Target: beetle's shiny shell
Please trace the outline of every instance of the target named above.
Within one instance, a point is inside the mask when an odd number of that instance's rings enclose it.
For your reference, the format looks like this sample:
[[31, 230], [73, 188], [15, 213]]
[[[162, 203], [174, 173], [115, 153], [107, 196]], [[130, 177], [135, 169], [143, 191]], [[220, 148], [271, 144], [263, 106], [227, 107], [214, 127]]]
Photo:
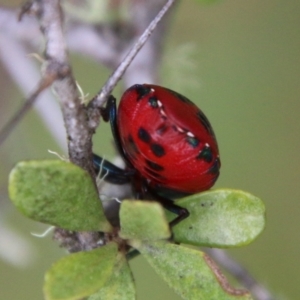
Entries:
[[145, 84], [141, 85], [135, 85], [128, 89], [122, 96], [118, 110], [117, 123], [122, 146], [126, 156], [136, 170], [148, 181], [149, 185], [155, 188], [161, 187], [184, 193], [191, 194], [209, 189], [215, 182], [219, 175], [220, 163], [217, 142], [212, 128], [208, 120], [198, 107], [185, 97], [173, 91], [160, 86]]

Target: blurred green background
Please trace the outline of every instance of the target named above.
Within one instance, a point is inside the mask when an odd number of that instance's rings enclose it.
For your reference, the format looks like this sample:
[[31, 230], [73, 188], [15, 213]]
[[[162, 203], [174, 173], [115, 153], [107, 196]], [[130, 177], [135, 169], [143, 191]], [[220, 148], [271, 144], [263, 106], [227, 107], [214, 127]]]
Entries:
[[[227, 187], [246, 190], [262, 198], [267, 208], [267, 229], [252, 245], [228, 251], [262, 283], [275, 293], [280, 299], [299, 299], [300, 238], [299, 229], [300, 203], [299, 180], [300, 176], [300, 122], [299, 118], [300, 104], [300, 2], [296, 0], [265, 0], [227, 1], [201, 7], [196, 1], [181, 1], [173, 20], [170, 30], [161, 67], [161, 83], [182, 93], [197, 103], [210, 119], [218, 138], [222, 163], [221, 176], [215, 187]], [[52, 158], [47, 149], [60, 151], [35, 112], [31, 111], [0, 149], [0, 256], [0, 300], [34, 300], [43, 299], [42, 292], [43, 274], [52, 263], [65, 253], [51, 240], [51, 236], [41, 239], [32, 236], [30, 232], [42, 232], [48, 227], [28, 220], [18, 213], [10, 203], [7, 196], [7, 175], [18, 160]], [[132, 262], [138, 293], [138, 299], [179, 299], [155, 274], [140, 256]], [[93, 95], [101, 86], [109, 73], [87, 59], [73, 57], [76, 77], [86, 93]], [[22, 96], [2, 67], [0, 73], [1, 100], [0, 121], [1, 127], [20, 104]], [[109, 126], [103, 126], [104, 130], [98, 132], [95, 141], [96, 152], [112, 159], [112, 146]], [[4, 243], [7, 247], [7, 254], [25, 255], [28, 263], [10, 263], [3, 253]], [[12, 244], [8, 243], [11, 234], [16, 234]]]

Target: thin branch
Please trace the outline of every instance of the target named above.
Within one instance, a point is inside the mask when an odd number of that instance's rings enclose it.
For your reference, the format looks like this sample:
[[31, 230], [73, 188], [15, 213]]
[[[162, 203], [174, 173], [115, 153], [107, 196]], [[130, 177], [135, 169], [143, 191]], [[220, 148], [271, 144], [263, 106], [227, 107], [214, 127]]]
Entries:
[[56, 80], [54, 82], [54, 88], [60, 100], [67, 133], [69, 158], [72, 162], [86, 170], [93, 176], [93, 171], [91, 159], [92, 147], [92, 143], [91, 139], [93, 131], [88, 129], [87, 122], [87, 116], [84, 107], [79, 98], [75, 81], [73, 77], [71, 67], [68, 61], [68, 57], [63, 30], [63, 15], [61, 9], [59, 0], [43, 0], [36, 2], [32, 2], [27, 5], [21, 13], [21, 17], [25, 12], [35, 13], [39, 20], [41, 30], [45, 37], [46, 43], [45, 55], [46, 61], [44, 69], [45, 74], [54, 74]]
[[[178, 2], [177, 0], [162, 19], [149, 39], [131, 63], [123, 76], [123, 83], [125, 88], [128, 88], [134, 84], [139, 83], [156, 83], [160, 82], [159, 73], [163, 51], [163, 46], [166, 40], [167, 30], [170, 24], [170, 18], [175, 7]], [[154, 0], [150, 1], [144, 0], [136, 1], [129, 13], [130, 15], [132, 30], [138, 35], [133, 39], [138, 40], [139, 35], [146, 29], [149, 24], [156, 16], [165, 2], [164, 0]], [[128, 50], [123, 53], [122, 57], [126, 54]]]
[[[112, 75], [110, 77], [104, 86], [95, 98], [96, 100], [91, 102], [89, 106], [89, 127], [93, 132], [98, 125], [100, 116], [98, 108], [102, 105], [106, 98], [112, 91], [115, 86], [131, 63], [134, 58], [146, 42], [165, 14], [176, 1], [174, 0], [169, 0], [163, 7], [154, 19], [122, 62]], [[98, 52], [97, 59], [103, 61], [107, 64], [111, 64], [112, 61], [119, 61], [121, 56], [122, 52], [118, 53], [109, 50], [109, 46], [104, 49], [101, 46], [102, 51]], [[50, 48], [52, 46], [56, 56], [54, 60], [56, 63], [56, 67], [59, 60], [56, 54], [66, 55], [64, 38], [60, 38], [54, 45], [52, 38], [50, 45], [47, 45], [46, 50], [46, 55], [52, 56]], [[34, 30], [34, 22], [31, 18], [30, 21], [26, 20], [25, 26], [15, 26], [12, 34], [10, 27], [2, 26], [1, 30], [9, 31], [11, 34], [19, 36], [27, 37], [26, 42], [32, 43], [32, 35], [29, 35], [31, 39], [28, 39], [28, 35], [19, 34], [19, 30], [29, 27], [30, 31]], [[131, 76], [130, 74], [136, 74], [136, 69], [134, 66], [140, 67], [140, 62], [145, 61], [144, 56], [142, 53], [139, 57], [140, 59], [135, 61], [134, 65], [130, 68], [131, 72], [126, 76], [127, 86], [131, 82], [135, 81], [136, 76]], [[40, 6], [34, 1], [27, 4], [21, 12], [20, 17], [21, 17], [26, 13], [40, 13]], [[148, 75], [143, 75], [143, 80], [149, 82], [153, 82], [155, 77], [152, 70], [155, 69], [155, 65], [151, 63], [139, 69], [146, 70]], [[157, 48], [157, 44], [153, 47], [152, 43], [148, 43], [149, 44], [144, 50], [147, 54], [147, 60], [152, 57], [151, 61], [152, 63], [155, 57], [159, 52]], [[83, 25], [75, 27], [69, 29], [69, 43], [76, 49], [76, 44], [72, 43], [72, 37], [77, 36], [76, 32], [78, 31], [82, 33], [82, 30], [87, 30], [86, 26]], [[10, 19], [15, 16], [12, 11], [1, 8], [0, 13]], [[44, 32], [49, 38], [50, 34], [47, 30], [52, 20], [50, 18], [41, 28], [47, 28]], [[90, 30], [90, 36], [94, 40], [97, 35], [96, 32]], [[91, 54], [88, 46], [86, 50], [80, 49], [83, 54], [84, 51], [86, 55]], [[62, 67], [67, 68], [66, 57], [61, 57], [60, 60], [65, 61]], [[63, 26], [53, 23], [54, 31]], [[82, 141], [81, 148], [85, 145], [87, 145], [85, 139], [79, 139]], [[99, 40], [99, 31], [98, 34], [98, 44], [102, 41], [103, 44], [103, 38]], [[151, 12], [148, 6], [148, 3], [145, 2], [146, 9]], [[75, 86], [73, 95], [78, 94]], [[77, 155], [68, 154], [73, 161], [72, 157]], [[89, 45], [91, 43], [82, 43], [82, 40], [80, 45], [85, 44]], [[87, 129], [88, 134], [89, 136], [91, 132]], [[43, 14], [39, 14], [44, 19]], [[152, 15], [147, 17], [152, 19]], [[64, 94], [59, 96], [65, 96], [65, 91]], [[15, 20], [12, 24], [16, 24]], [[106, 54], [110, 52], [110, 56]], [[74, 83], [73, 79], [70, 83]], [[64, 47], [61, 49], [58, 47]], [[59, 94], [59, 88], [57, 94]], [[74, 162], [76, 163], [77, 158]], [[160, 3], [157, 3], [156, 6]]]
[[217, 249], [207, 249], [207, 253], [221, 266], [234, 277], [236, 278], [236, 280], [248, 290], [256, 300], [275, 300], [276, 298], [262, 285], [255, 280], [248, 271], [232, 258], [223, 250]]
[[[57, 95], [60, 100], [63, 116], [67, 134], [69, 157], [70, 161], [88, 171], [92, 178], [96, 188], [96, 184], [92, 161], [92, 135], [95, 131], [88, 129], [88, 118], [83, 102], [82, 104], [79, 98], [76, 83], [73, 77], [72, 70], [68, 60], [68, 55], [65, 43], [65, 38], [63, 32], [63, 15], [59, 0], [39, 0], [25, 5], [20, 15], [21, 16], [25, 13], [34, 13], [37, 17], [39, 21], [41, 31], [44, 35], [46, 43], [45, 52], [44, 74], [53, 74], [55, 80], [53, 85]], [[89, 245], [98, 239], [98, 234], [95, 238], [93, 233], [84, 233], [80, 232], [75, 234], [74, 241], [78, 239], [79, 246], [82, 250], [89, 249]], [[63, 231], [57, 227], [56, 233]]]
[[49, 74], [46, 75], [41, 81], [36, 89], [29, 98], [27, 98], [25, 102], [22, 106], [1, 130], [0, 133], [0, 145], [2, 144], [16, 126], [19, 122], [24, 116], [31, 108], [33, 104], [37, 99], [41, 92], [51, 85], [54, 82], [55, 78]]
[[[123, 52], [124, 47], [127, 47], [131, 40], [121, 40], [114, 26], [116, 24], [101, 24], [103, 23], [92, 24], [75, 21], [71, 19], [65, 24], [66, 28], [65, 33], [69, 51], [71, 51], [90, 58], [112, 69], [116, 68], [121, 60], [121, 56]], [[36, 19], [32, 17], [24, 17], [20, 23], [17, 19], [17, 10], [0, 6], [0, 30], [1, 36], [6, 35], [11, 38], [30, 46], [35, 49], [39, 48], [42, 43], [42, 35], [38, 27], [38, 23]]]
[[[0, 59], [11, 77], [24, 95], [31, 95], [36, 88], [37, 84], [41, 79], [41, 73], [39, 65], [37, 65], [34, 58], [29, 59], [28, 52], [36, 51], [30, 48], [25, 46], [16, 36], [11, 37], [11, 32], [7, 31], [2, 31], [4, 24], [0, 22], [1, 31], [0, 48]], [[34, 108], [40, 116], [41, 121], [44, 123], [48, 130], [64, 152], [66, 152], [67, 148], [66, 138], [64, 126], [59, 105], [53, 95], [49, 90], [46, 90], [38, 96], [38, 101], [34, 101]], [[13, 24], [12, 28], [15, 28], [16, 14], [8, 11], [8, 15], [6, 15], [7, 22]], [[0, 20], [2, 21], [1, 17], [3, 12], [0, 8]], [[32, 33], [38, 32], [41, 37], [40, 31], [36, 30]], [[19, 28], [24, 23], [18, 23]], [[38, 24], [35, 20], [35, 28]]]
[[112, 74], [108, 79], [105, 84], [99, 92], [89, 104], [89, 116], [90, 120], [89, 124], [90, 128], [96, 128], [99, 122], [100, 114], [99, 110], [96, 108], [100, 108], [103, 105], [107, 98], [112, 92], [114, 88], [122, 77], [130, 64], [140, 50], [149, 38], [163, 17], [169, 10], [176, 0], [168, 0], [151, 23], [149, 25], [144, 32], [140, 37], [118, 67]]

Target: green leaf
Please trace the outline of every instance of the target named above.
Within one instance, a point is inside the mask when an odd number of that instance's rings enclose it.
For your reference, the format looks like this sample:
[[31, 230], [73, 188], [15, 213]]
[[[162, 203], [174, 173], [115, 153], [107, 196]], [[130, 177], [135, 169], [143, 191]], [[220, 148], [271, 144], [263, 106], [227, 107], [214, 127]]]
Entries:
[[104, 215], [103, 209], [94, 185], [88, 173], [73, 164], [58, 160], [50, 160], [48, 161], [35, 161], [21, 162], [11, 171], [9, 179], [9, 194], [12, 201], [17, 208], [25, 215], [37, 221], [57, 226], [66, 229], [76, 231], [109, 231], [111, 227]]
[[134, 283], [131, 271], [128, 264], [126, 259], [123, 254], [119, 254], [115, 265], [112, 272], [111, 276], [103, 287], [95, 294], [89, 297], [88, 300], [132, 300], [136, 299], [136, 295]]
[[114, 242], [107, 245], [87, 252], [80, 252], [66, 256], [54, 264], [45, 276], [44, 293], [46, 300], [71, 300], [80, 299], [94, 293], [102, 287], [111, 276], [117, 255], [118, 251], [117, 245]]
[[166, 219], [164, 211], [162, 207], [159, 203], [155, 202], [131, 200], [124, 200], [121, 205], [120, 211], [120, 215], [121, 229], [120, 236], [124, 239], [135, 239], [146, 240], [165, 239], [170, 237], [170, 231], [168, 223]]
[[205, 253], [191, 249], [182, 246], [160, 241], [156, 241], [147, 243], [137, 242], [132, 244], [140, 251], [155, 270], [159, 276], [163, 278], [174, 291], [184, 299], [191, 300], [206, 300], [210, 299], [227, 300], [248, 300], [252, 299], [248, 292], [232, 288], [214, 263]]
[[[179, 205], [188, 209], [190, 213], [189, 217], [181, 222], [173, 228], [174, 238], [176, 242], [203, 246], [224, 248], [229, 247], [233, 247], [245, 245], [254, 240], [262, 231], [265, 225], [265, 208], [263, 202], [258, 198], [248, 193], [239, 190], [221, 189], [219, 190], [213, 190], [183, 198], [175, 202]], [[169, 217], [172, 213], [168, 213]]]

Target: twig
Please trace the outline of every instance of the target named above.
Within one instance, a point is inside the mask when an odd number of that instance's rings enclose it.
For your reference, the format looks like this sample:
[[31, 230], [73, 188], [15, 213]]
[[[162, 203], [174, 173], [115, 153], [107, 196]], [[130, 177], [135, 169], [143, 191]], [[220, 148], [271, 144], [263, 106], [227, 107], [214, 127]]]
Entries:
[[0, 133], [0, 145], [2, 144], [12, 131], [19, 122], [24, 116], [31, 108], [33, 104], [37, 99], [41, 92], [51, 85], [55, 79], [51, 76], [45, 76], [41, 81], [36, 89], [29, 98], [27, 98], [25, 102], [22, 106], [9, 121], [1, 130]]
[[[21, 16], [25, 13], [35, 13], [39, 21], [41, 31], [44, 35], [46, 41], [44, 71], [45, 74], [53, 74], [54, 80], [53, 86], [60, 101], [67, 134], [69, 157], [70, 161], [88, 171], [93, 179], [96, 189], [96, 184], [91, 156], [92, 156], [92, 135], [95, 131], [88, 129], [88, 118], [84, 105], [80, 100], [78, 95], [76, 83], [73, 77], [72, 71], [68, 61], [68, 57], [63, 30], [63, 16], [59, 0], [40, 0], [31, 2], [24, 6], [23, 10], [20, 15]], [[77, 232], [71, 242], [78, 241], [80, 249], [89, 249], [92, 242], [98, 239], [93, 236], [96, 234], [90, 233]], [[57, 234], [64, 230], [57, 228], [55, 231]]]
[[[93, 131], [98, 126], [100, 117], [98, 107], [102, 105], [106, 98], [112, 91], [114, 87], [129, 66], [133, 58], [134, 58], [150, 36], [155, 28], [162, 19], [165, 14], [176, 1], [174, 0], [169, 0], [154, 19], [137, 42], [132, 49], [127, 55], [125, 59], [111, 76], [96, 97], [98, 103], [94, 106], [94, 101], [91, 102], [89, 112], [90, 119], [89, 128]], [[133, 64], [140, 66], [140, 61], [144, 62], [143, 68], [138, 68], [148, 71], [142, 76], [138, 75], [138, 78], [143, 78], [142, 81], [152, 82], [156, 76], [154, 75], [156, 67], [153, 61], [159, 53], [157, 38], [152, 44], [148, 43], [147, 59], [145, 59], [144, 55], [139, 55], [139, 59]], [[12, 29], [4, 24], [1, 29], [13, 36], [25, 38], [25, 42], [32, 43], [32, 35], [23, 34], [27, 32], [24, 27], [28, 27], [31, 32], [34, 30], [34, 21], [26, 19], [26, 23], [21, 26], [14, 25]], [[98, 33], [98, 39], [96, 32], [90, 29], [84, 24], [78, 25], [69, 28], [68, 40], [70, 44], [76, 48], [76, 44], [72, 43], [72, 37], [75, 38], [79, 35], [74, 33], [79, 31], [86, 37], [85, 33], [90, 32], [89, 37], [94, 40], [96, 39], [98, 43], [103, 42], [103, 36], [101, 40]], [[103, 53], [96, 57], [106, 64], [113, 60], [119, 61], [122, 55], [122, 52], [116, 53], [108, 49], [107, 44], [104, 51], [101, 47], [95, 47], [102, 49], [99, 53]], [[31, 1], [21, 12], [20, 17], [22, 17], [26, 12], [35, 13], [39, 12], [40, 8], [37, 2]], [[7, 19], [11, 20], [12, 24], [16, 24], [13, 18], [15, 16], [12, 11], [1, 8], [0, 13]], [[148, 14], [148, 18], [153, 18], [149, 14], [153, 14], [153, 6], [158, 7], [161, 1], [157, 1], [157, 3], [151, 5], [146, 2], [143, 4]], [[60, 38], [60, 42], [56, 43], [54, 49], [57, 56], [58, 51], [55, 47], [63, 47], [63, 49], [59, 49], [60, 55], [65, 55], [66, 52], [64, 48], [64, 39]], [[135, 81], [136, 75], [133, 77], [129, 74], [136, 73], [136, 68], [130, 67], [131, 72], [126, 75], [126, 81], [131, 83]], [[86, 139], [82, 137], [78, 140], [82, 141], [80, 149], [87, 144]], [[81, 52], [87, 55], [91, 54], [88, 46], [85, 50], [81, 48]], [[46, 52], [50, 53], [49, 47], [55, 43], [51, 42], [49, 46], [47, 43]], [[139, 23], [139, 28], [135, 28], [136, 32], [140, 32], [141, 26]], [[50, 25], [51, 20], [48, 20], [48, 24], [45, 24], [45, 28]], [[73, 161], [72, 157], [77, 155], [69, 154], [72, 161]], [[56, 26], [56, 30], [62, 26], [62, 23], [58, 26]], [[82, 40], [80, 45], [84, 44], [88, 45], [92, 43], [82, 43]], [[53, 57], [56, 62], [58, 61], [58, 57]], [[113, 55], [107, 56], [107, 53], [114, 53]], [[43, 31], [49, 36], [50, 35], [47, 31]], [[78, 93], [75, 89], [73, 94]], [[159, 34], [162, 35], [162, 31], [160, 30]], [[19, 121], [26, 114], [23, 114]], [[67, 58], [62, 57], [62, 61]], [[65, 62], [65, 67], [69, 67]], [[23, 33], [19, 33], [20, 29]], [[95, 46], [95, 42], [91, 44]], [[79, 159], [75, 159], [75, 163]], [[41, 13], [43, 19], [45, 18]], [[151, 62], [147, 63], [149, 59]], [[92, 132], [88, 131], [89, 133], [87, 136]], [[72, 136], [71, 139], [73, 141]]]
[[224, 250], [216, 249], [207, 249], [207, 253], [221, 266], [234, 277], [236, 278], [236, 280], [248, 290], [249, 290], [252, 295], [257, 300], [275, 300], [276, 298], [262, 285], [255, 280], [248, 271], [237, 262], [228, 255]]
[[72, 71], [68, 61], [68, 56], [63, 31], [63, 17], [60, 5], [60, 1], [56, 0], [43, 0], [36, 2], [31, 2], [25, 6], [20, 15], [22, 16], [25, 12], [35, 13], [39, 20], [42, 33], [44, 34], [46, 42], [45, 56], [46, 60], [45, 67], [45, 74], [51, 74], [55, 77], [54, 88], [60, 100], [67, 133], [69, 158], [72, 162], [86, 170], [93, 176], [93, 171], [91, 159], [92, 147], [91, 137], [93, 132], [87, 127], [87, 116], [83, 105], [78, 96], [76, 84], [73, 78]]
[[[41, 78], [41, 74], [40, 65], [36, 63], [35, 59], [27, 57], [29, 52], [38, 52], [36, 47], [42, 40], [42, 36], [39, 30], [37, 22], [35, 18], [26, 18], [20, 22], [17, 21], [17, 14], [15, 10], [0, 7], [0, 32], [1, 37], [0, 42], [0, 59], [11, 77], [22, 92], [27, 97], [32, 94]], [[35, 109], [48, 130], [64, 152], [67, 150], [67, 145], [64, 125], [61, 116], [61, 111], [58, 103], [49, 89], [39, 95], [38, 100], [34, 104]]]
[[[134, 84], [139, 83], [156, 83], [160, 82], [159, 75], [163, 50], [163, 44], [166, 42], [167, 30], [170, 24], [171, 13], [179, 2], [175, 0], [174, 4], [164, 16], [149, 39], [131, 63], [123, 76], [123, 83], [125, 88], [128, 88]], [[144, 31], [155, 17], [165, 2], [164, 0], [154, 0], [150, 1], [142, 0], [140, 1], [136, 1], [129, 13], [133, 30], [138, 35], [134, 38], [137, 40], [140, 33]], [[123, 53], [122, 57], [129, 51], [127, 50]]]
[[118, 67], [112, 74], [108, 79], [100, 91], [88, 105], [89, 111], [88, 110], [90, 120], [89, 127], [95, 129], [98, 125], [100, 116], [99, 108], [103, 105], [107, 98], [111, 93], [118, 82], [120, 80], [130, 64], [140, 50], [149, 38], [152, 33], [162, 19], [166, 13], [175, 2], [175, 0], [168, 0], [162, 8], [157, 15], [137, 41]]

